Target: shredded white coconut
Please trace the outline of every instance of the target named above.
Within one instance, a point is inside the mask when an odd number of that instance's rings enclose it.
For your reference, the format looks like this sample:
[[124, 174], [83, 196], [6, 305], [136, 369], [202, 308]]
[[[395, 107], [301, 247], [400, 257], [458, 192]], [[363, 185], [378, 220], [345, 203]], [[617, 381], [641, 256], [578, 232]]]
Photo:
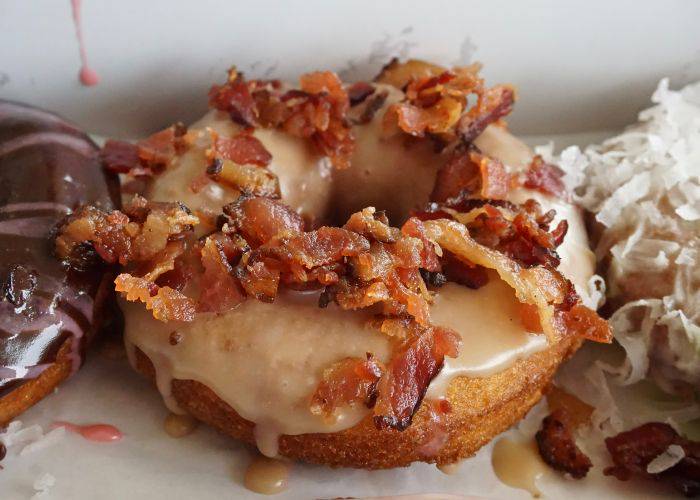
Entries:
[[658, 474], [678, 464], [685, 456], [685, 452], [681, 446], [672, 444], [661, 454], [653, 459], [647, 466], [647, 472], [650, 474]]
[[51, 446], [62, 440], [65, 435], [65, 428], [62, 427], [54, 429], [45, 434], [40, 425], [32, 425], [25, 428], [20, 420], [15, 420], [10, 423], [4, 432], [0, 434], [0, 441], [6, 448], [10, 452], [17, 453], [20, 457]]
[[31, 497], [31, 500], [37, 500], [41, 499], [46, 498], [48, 494], [50, 489], [54, 486], [56, 482], [56, 478], [51, 474], [45, 472], [35, 480], [33, 484], [33, 488], [36, 493]]
[[670, 90], [668, 79], [663, 79], [652, 97], [655, 106], [640, 113], [638, 123], [619, 135], [581, 151], [577, 146], [567, 148], [556, 158], [552, 153], [552, 145], [537, 148], [538, 153], [561, 166], [566, 173], [564, 180], [573, 189], [575, 201], [594, 214], [603, 229], [596, 255], [607, 268], [608, 296], [617, 309], [610, 320], [616, 337], [628, 354], [620, 381], [628, 385], [650, 376], [666, 390], [673, 391], [681, 385], [700, 386], [700, 264], [698, 253], [700, 246], [700, 82], [688, 86], [679, 91]]
[[46, 434], [40, 439], [29, 444], [22, 449], [19, 454], [20, 456], [24, 456], [30, 453], [36, 452], [52, 446], [62, 440], [66, 433], [65, 427], [57, 427]]

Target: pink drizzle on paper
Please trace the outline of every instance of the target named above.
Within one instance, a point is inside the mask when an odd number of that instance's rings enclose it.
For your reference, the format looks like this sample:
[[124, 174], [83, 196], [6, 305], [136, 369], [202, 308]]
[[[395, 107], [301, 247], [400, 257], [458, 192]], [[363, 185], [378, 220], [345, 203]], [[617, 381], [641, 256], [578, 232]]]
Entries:
[[63, 427], [72, 432], [79, 434], [84, 438], [90, 441], [103, 443], [108, 442], [115, 442], [121, 440], [123, 436], [122, 432], [114, 426], [106, 424], [79, 425], [60, 421], [52, 424], [52, 428]]
[[71, 0], [73, 18], [75, 26], [76, 34], [78, 43], [81, 62], [81, 68], [79, 74], [79, 81], [85, 86], [93, 86], [98, 84], [100, 80], [99, 76], [89, 65], [84, 41], [82, 32], [81, 13], [81, 8], [82, 0]]

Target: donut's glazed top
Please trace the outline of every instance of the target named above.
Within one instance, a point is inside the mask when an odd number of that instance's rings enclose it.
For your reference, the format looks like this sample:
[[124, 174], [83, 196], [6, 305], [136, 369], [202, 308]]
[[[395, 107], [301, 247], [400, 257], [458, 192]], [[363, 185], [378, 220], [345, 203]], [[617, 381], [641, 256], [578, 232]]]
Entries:
[[[248, 83], [233, 69], [225, 86], [215, 86], [209, 95], [215, 109], [190, 128], [174, 126], [133, 145], [111, 141], [104, 147], [108, 165], [134, 176], [150, 176], [146, 189], [120, 213], [81, 212], [59, 236], [67, 247], [85, 240], [80, 220], [95, 220], [99, 227], [87, 241], [110, 244], [126, 268], [114, 282], [125, 300], [146, 305], [124, 303], [126, 344], [133, 364], [137, 349], [152, 361], [157, 385], [173, 412], [180, 411], [170, 391], [173, 378], [195, 380], [207, 386], [242, 417], [254, 423], [256, 441], [263, 454], [275, 455], [278, 435], [334, 432], [351, 427], [371, 413], [376, 427], [404, 430], [424, 397], [443, 399], [454, 377], [488, 377], [569, 334], [607, 341], [610, 333], [603, 321], [580, 302], [594, 266], [579, 212], [565, 201], [565, 189], [555, 166], [545, 165], [496, 121], [510, 110], [514, 91], [500, 85], [485, 91], [471, 67], [410, 80], [410, 85], [381, 81], [345, 90], [333, 73], [319, 72], [303, 76], [298, 90], [276, 81]], [[374, 96], [358, 108], [347, 110], [362, 86]], [[477, 105], [469, 109], [466, 92], [478, 91]], [[475, 283], [464, 266], [484, 273]], [[416, 65], [394, 66], [394, 77]], [[137, 255], [125, 250], [135, 245], [146, 250]], [[455, 79], [465, 90], [442, 85]], [[453, 264], [465, 274], [448, 276]], [[436, 70], [422, 62], [417, 70]], [[109, 235], [101, 227], [115, 227]]]
[[81, 204], [90, 203], [109, 209], [117, 206], [117, 178], [107, 176], [99, 167], [98, 150], [88, 136], [55, 115], [41, 110], [0, 100], [0, 278], [2, 282], [2, 296], [0, 300], [0, 395], [6, 394], [24, 380], [35, 378], [54, 361], [59, 348], [68, 337], [73, 339], [71, 353], [74, 369], [79, 367], [85, 338], [94, 332], [96, 316], [102, 301], [96, 297], [107, 292], [107, 288], [99, 291], [102, 278], [99, 268], [89, 267], [83, 271], [69, 270], [53, 256], [52, 232], [57, 223]]

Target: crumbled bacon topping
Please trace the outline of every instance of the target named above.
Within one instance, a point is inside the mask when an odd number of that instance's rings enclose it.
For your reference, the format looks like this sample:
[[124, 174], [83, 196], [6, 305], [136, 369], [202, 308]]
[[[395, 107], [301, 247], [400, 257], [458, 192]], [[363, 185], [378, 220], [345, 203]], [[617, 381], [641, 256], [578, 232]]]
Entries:
[[501, 162], [481, 153], [474, 147], [459, 148], [455, 151], [450, 159], [438, 172], [431, 197], [431, 201], [455, 204], [470, 198], [476, 198], [496, 200], [505, 199], [509, 191], [510, 178]]
[[556, 470], [567, 473], [573, 478], [578, 479], [585, 477], [592, 466], [590, 459], [580, 450], [576, 443], [571, 429], [567, 424], [567, 420], [561, 415], [562, 409], [552, 413], [543, 420], [541, 429], [536, 433], [535, 437], [541, 457], [551, 467]]
[[252, 135], [244, 132], [232, 137], [222, 137], [212, 132], [212, 157], [229, 160], [241, 165], [255, 165], [263, 167], [267, 166], [272, 159], [271, 155], [260, 141]]
[[179, 123], [154, 134], [134, 144], [117, 140], [107, 140], [100, 154], [103, 165], [109, 171], [122, 174], [128, 174], [133, 177], [150, 176], [163, 170], [175, 156], [183, 153], [191, 145], [192, 139], [187, 133], [187, 128]]
[[234, 121], [246, 126], [260, 126], [268, 128], [278, 128], [294, 136], [310, 139], [319, 152], [328, 157], [336, 168], [347, 168], [354, 148], [354, 138], [346, 115], [350, 106], [350, 100], [338, 76], [331, 72], [317, 72], [303, 75], [300, 80], [300, 90], [295, 89], [284, 91], [279, 83], [256, 80], [247, 81], [234, 68], [229, 71], [228, 82], [221, 86], [213, 86], [210, 92], [210, 106], [228, 113]]
[[[700, 492], [700, 442], [692, 441], [682, 437], [667, 423], [651, 422], [640, 426], [636, 428], [606, 439], [605, 443], [613, 462], [613, 466], [606, 468], [604, 473], [625, 481], [635, 477], [649, 478], [669, 484], [678, 491], [688, 497], [697, 496]], [[666, 451], [672, 444], [683, 448], [684, 456], [676, 464], [658, 473], [651, 473], [646, 469], [652, 461]]]
[[153, 283], [143, 278], [133, 276], [129, 274], [120, 274], [115, 280], [115, 288], [117, 292], [122, 292], [127, 301], [140, 301], [144, 303], [147, 309], [152, 311], [154, 318], [164, 322], [171, 321], [192, 321], [196, 315], [195, 302], [180, 292], [169, 287], [159, 287]]
[[537, 155], [532, 160], [525, 174], [522, 183], [524, 187], [531, 189], [537, 190], [543, 193], [555, 196], [560, 198], [564, 198], [566, 194], [566, 188], [563, 179], [564, 173], [558, 166], [551, 164], [545, 162], [541, 156]]
[[[394, 60], [378, 76], [378, 81], [391, 84], [405, 90], [406, 96], [405, 101], [390, 106], [385, 116], [385, 127], [390, 130], [395, 125], [405, 133], [415, 136], [422, 137], [428, 134], [447, 142], [457, 139], [469, 144], [490, 124], [496, 122], [512, 111], [515, 98], [515, 92], [512, 87], [504, 85], [486, 88], [482, 78], [478, 77], [479, 65], [455, 68], [450, 71], [425, 62], [413, 60], [401, 64]], [[476, 103], [469, 108], [469, 96], [476, 96]]]
[[358, 403], [369, 407], [373, 406], [376, 395], [376, 386], [384, 371], [383, 365], [368, 354], [367, 359], [355, 358], [347, 358], [335, 363], [324, 371], [320, 382], [311, 398], [311, 409], [312, 413], [330, 417], [337, 408]]
[[477, 102], [460, 120], [457, 126], [458, 134], [462, 141], [469, 143], [478, 137], [486, 128], [489, 125], [497, 122], [512, 111], [516, 97], [515, 91], [510, 85], [497, 85], [492, 88], [483, 90], [479, 93]]

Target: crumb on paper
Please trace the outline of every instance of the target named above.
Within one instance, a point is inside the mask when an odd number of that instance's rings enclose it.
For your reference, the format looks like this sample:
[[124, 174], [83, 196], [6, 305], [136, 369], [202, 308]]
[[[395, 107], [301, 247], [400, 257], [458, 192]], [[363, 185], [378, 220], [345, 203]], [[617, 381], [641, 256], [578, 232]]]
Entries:
[[31, 500], [36, 500], [44, 498], [47, 498], [50, 489], [54, 486], [56, 482], [56, 478], [51, 474], [47, 472], [42, 474], [34, 481], [33, 486], [35, 493], [31, 498]]

